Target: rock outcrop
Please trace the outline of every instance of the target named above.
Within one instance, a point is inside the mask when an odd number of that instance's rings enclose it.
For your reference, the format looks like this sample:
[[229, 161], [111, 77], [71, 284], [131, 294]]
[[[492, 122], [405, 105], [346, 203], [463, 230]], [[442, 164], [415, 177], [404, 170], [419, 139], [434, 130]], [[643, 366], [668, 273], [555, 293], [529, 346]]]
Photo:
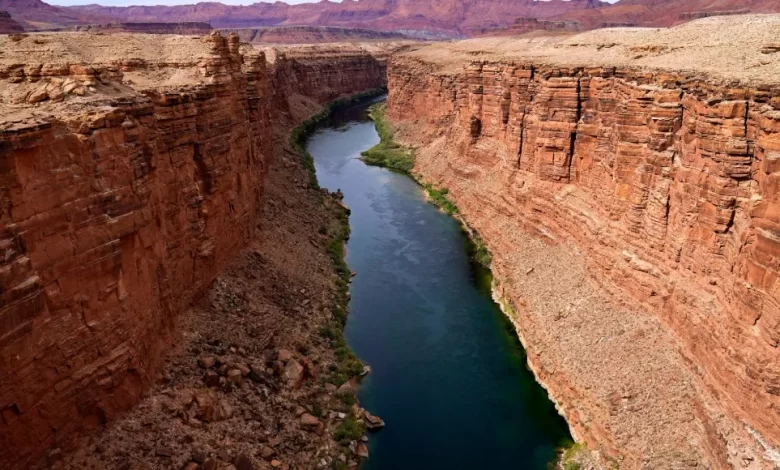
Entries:
[[[385, 67], [357, 46], [322, 59], [286, 58], [275, 52], [273, 68], [268, 69], [264, 53], [217, 34], [203, 38], [136, 34], [94, 35], [79, 33], [56, 33], [0, 38], [0, 191], [0, 391], [0, 461], [4, 468], [24, 468], [49, 447], [70, 448], [76, 439], [132, 406], [152, 381], [170, 341], [175, 317], [203, 293], [217, 274], [252, 238], [260, 216], [259, 203], [275, 137], [274, 105], [297, 106], [307, 97], [310, 108], [318, 101], [383, 85]], [[284, 92], [298, 91], [289, 103]], [[283, 84], [283, 91], [269, 89]]]
[[[780, 17], [754, 17], [702, 20], [667, 31], [594, 32], [557, 40], [480, 40], [430, 46], [392, 58], [389, 68], [388, 116], [400, 127], [396, 136], [418, 148], [415, 170], [424, 181], [447, 188], [464, 217], [490, 246], [501, 293], [528, 349], [530, 364], [556, 400], [578, 439], [627, 468], [681, 468], [695, 463], [707, 468], [774, 468], [780, 445], [779, 291], [780, 222], [777, 161], [780, 154], [780, 88], [776, 79], [780, 58], [761, 53]], [[595, 282], [579, 272], [583, 260]], [[740, 38], [725, 44], [721, 37]]]
[[24, 32], [24, 28], [20, 24], [14, 20], [8, 12], [4, 11], [0, 11], [0, 34], [6, 34], [19, 33]]

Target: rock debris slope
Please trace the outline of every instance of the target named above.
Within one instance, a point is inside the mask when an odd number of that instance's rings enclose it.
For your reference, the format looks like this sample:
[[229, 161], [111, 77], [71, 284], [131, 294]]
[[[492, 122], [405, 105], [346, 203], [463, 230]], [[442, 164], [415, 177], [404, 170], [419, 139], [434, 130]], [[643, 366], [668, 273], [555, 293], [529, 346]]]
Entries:
[[475, 228], [493, 251], [498, 293], [506, 299], [537, 375], [556, 399], [577, 437], [607, 460], [621, 462], [621, 468], [775, 468], [780, 446], [780, 404], [778, 255], [780, 251], [780, 176], [776, 163], [780, 155], [780, 64], [776, 40], [780, 16], [749, 16], [700, 20], [668, 30], [601, 30], [563, 38], [519, 39], [483, 39], [431, 45], [393, 57], [389, 67], [388, 114], [399, 128], [398, 138], [418, 148], [415, 170], [423, 180], [448, 189], [468, 223]]
[[268, 67], [264, 52], [239, 43], [237, 36], [188, 37], [117, 34], [58, 33], [0, 37], [0, 230], [0, 428], [0, 467], [27, 468], [48, 448], [72, 448], [77, 439], [132, 406], [152, 383], [173, 337], [175, 320], [255, 237], [264, 213], [261, 205], [272, 156], [295, 122], [318, 110], [320, 104], [344, 95], [381, 86], [385, 79], [385, 63], [357, 46], [333, 51], [297, 48], [289, 59], [275, 49], [273, 66]]

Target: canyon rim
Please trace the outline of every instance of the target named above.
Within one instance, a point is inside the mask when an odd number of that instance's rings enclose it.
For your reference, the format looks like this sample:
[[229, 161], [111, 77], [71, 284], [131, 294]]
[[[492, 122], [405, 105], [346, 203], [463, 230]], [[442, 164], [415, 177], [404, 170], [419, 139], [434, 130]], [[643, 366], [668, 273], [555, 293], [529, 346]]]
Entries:
[[[319, 21], [244, 25], [239, 10], [213, 4], [185, 15], [179, 7], [161, 9], [177, 22], [152, 24], [141, 10], [100, 7], [19, 9], [17, 2], [0, 2], [0, 24], [9, 34], [0, 35], [0, 397], [0, 467], [21, 468], [355, 468], [368, 456], [363, 427], [380, 427], [381, 420], [354, 402], [358, 377], [367, 373], [341, 336], [351, 274], [343, 260], [347, 213], [339, 194], [319, 189], [299, 140], [335, 101], [388, 89], [386, 115], [397, 142], [414, 152], [414, 178], [447, 192], [465, 224], [479, 234], [493, 257], [494, 293], [517, 330], [536, 378], [548, 390], [579, 444], [573, 464], [582, 468], [661, 469], [771, 469], [780, 467], [780, 295], [777, 289], [780, 249], [780, 52], [778, 15], [715, 14], [734, 5], [697, 2], [696, 11], [669, 10], [657, 19], [660, 26], [695, 19], [671, 28], [596, 28], [626, 15], [645, 25], [665, 2], [623, 1], [613, 7], [592, 1], [503, 4], [490, 11], [490, 18], [543, 10], [539, 18], [483, 23], [449, 4], [439, 19], [379, 1], [297, 7], [251, 6], [284, 12], [284, 18], [315, 13]], [[405, 40], [416, 27], [457, 35], [545, 29], [550, 33], [426, 43]], [[41, 24], [66, 25], [83, 31], [23, 33]], [[209, 32], [214, 9], [231, 32]], [[348, 43], [268, 46], [267, 42], [353, 41]], [[750, 1], [753, 11], [772, 11], [772, 2]]]

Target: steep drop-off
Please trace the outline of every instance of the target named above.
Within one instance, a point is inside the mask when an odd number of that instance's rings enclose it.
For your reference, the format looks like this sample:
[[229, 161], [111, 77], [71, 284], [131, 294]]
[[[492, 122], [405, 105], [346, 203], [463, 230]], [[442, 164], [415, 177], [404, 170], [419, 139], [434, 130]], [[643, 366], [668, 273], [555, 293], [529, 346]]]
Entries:
[[261, 213], [259, 206], [275, 142], [324, 101], [384, 84], [384, 62], [356, 47], [317, 57], [300, 49], [294, 59], [275, 51], [272, 68], [267, 67], [264, 53], [239, 44], [237, 36], [196, 37], [65, 33], [0, 38], [4, 54], [0, 61], [0, 217], [2, 256], [0, 271], [0, 462], [21, 465], [35, 461], [47, 447], [71, 447], [76, 439], [132, 406], [152, 382], [171, 337], [175, 318], [200, 296], [219, 272], [253, 239]]
[[680, 468], [697, 463], [705, 468], [773, 468], [780, 443], [778, 344], [780, 315], [777, 260], [780, 236], [777, 164], [780, 147], [780, 101], [776, 79], [780, 60], [771, 44], [780, 17], [755, 17], [702, 20], [667, 31], [598, 31], [562, 39], [518, 40], [478, 40], [430, 46], [392, 58], [389, 70], [388, 115], [398, 127], [397, 137], [418, 148], [414, 172], [425, 181], [448, 189], [467, 222], [477, 230], [493, 252], [498, 295], [504, 297], [529, 353], [529, 362], [558, 403], [578, 439], [627, 468]]

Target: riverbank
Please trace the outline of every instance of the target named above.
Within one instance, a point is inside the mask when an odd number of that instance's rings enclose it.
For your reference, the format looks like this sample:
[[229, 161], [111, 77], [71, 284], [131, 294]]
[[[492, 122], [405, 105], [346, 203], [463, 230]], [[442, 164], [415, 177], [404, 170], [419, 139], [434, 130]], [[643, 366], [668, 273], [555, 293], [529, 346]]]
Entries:
[[[477, 231], [470, 227], [456, 205], [449, 197], [449, 190], [445, 188], [437, 188], [424, 180], [422, 174], [414, 172], [414, 150], [393, 140], [395, 132], [392, 124], [386, 116], [384, 103], [379, 103], [371, 107], [370, 117], [374, 121], [381, 143], [362, 153], [361, 160], [366, 164], [386, 168], [406, 175], [423, 188], [426, 200], [456, 220], [467, 237], [465, 249], [474, 264], [474, 281], [490, 295], [511, 326], [512, 332], [524, 349], [528, 346], [522, 335], [514, 313], [515, 309], [500, 295], [499, 282], [494, 278], [491, 268], [492, 255]], [[563, 470], [599, 470], [603, 468], [584, 446], [576, 443], [558, 448], [558, 457], [555, 462], [556, 468]], [[547, 385], [539, 380], [539, 376], [533, 362], [526, 356], [526, 364], [540, 385], [547, 391]], [[559, 413], [563, 416], [562, 407], [548, 394]]]

